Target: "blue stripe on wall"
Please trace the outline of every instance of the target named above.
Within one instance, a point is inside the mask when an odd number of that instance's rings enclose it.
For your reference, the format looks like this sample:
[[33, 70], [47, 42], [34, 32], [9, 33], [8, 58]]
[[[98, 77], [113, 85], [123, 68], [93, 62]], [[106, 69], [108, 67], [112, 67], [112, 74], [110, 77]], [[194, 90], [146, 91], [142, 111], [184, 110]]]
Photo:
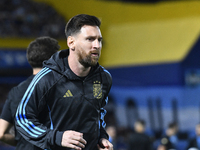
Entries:
[[108, 70], [111, 74], [113, 78], [113, 85], [120, 86], [150, 86], [169, 85], [183, 85], [184, 83], [184, 79], [181, 64], [179, 63], [169, 63], [167, 64], [163, 64], [149, 65], [143, 66], [127, 67], [117, 68], [111, 69], [113, 68], [108, 69]]

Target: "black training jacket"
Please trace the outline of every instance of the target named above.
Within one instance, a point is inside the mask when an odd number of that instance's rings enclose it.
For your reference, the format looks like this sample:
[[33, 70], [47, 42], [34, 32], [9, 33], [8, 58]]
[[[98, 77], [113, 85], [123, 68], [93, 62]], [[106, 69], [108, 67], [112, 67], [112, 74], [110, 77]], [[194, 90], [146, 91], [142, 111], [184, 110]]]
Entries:
[[35, 145], [34, 149], [68, 150], [71, 148], [65, 148], [61, 147], [61, 142], [64, 131], [69, 130], [74, 130], [83, 133], [83, 137], [87, 142], [86, 146], [83, 150], [96, 150], [97, 148], [98, 141], [101, 137], [108, 139], [108, 135], [105, 131], [105, 123], [103, 119], [106, 112], [103, 108], [106, 104], [108, 100], [107, 97], [112, 84], [112, 78], [108, 71], [98, 64], [94, 67], [92, 67], [90, 73], [83, 79], [80, 78], [71, 71], [68, 65], [68, 60], [69, 50], [63, 50], [56, 53], [48, 60], [44, 62], [44, 67], [34, 78], [30, 84], [19, 105], [16, 114], [16, 128], [25, 139]]

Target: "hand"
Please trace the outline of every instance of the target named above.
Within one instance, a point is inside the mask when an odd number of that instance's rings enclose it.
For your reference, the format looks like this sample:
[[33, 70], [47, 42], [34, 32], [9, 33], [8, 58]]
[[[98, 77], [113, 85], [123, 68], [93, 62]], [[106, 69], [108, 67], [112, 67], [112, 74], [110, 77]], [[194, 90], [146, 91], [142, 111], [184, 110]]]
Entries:
[[[112, 143], [110, 143], [107, 139], [103, 138], [101, 138], [99, 142], [99, 143], [101, 146], [101, 148], [98, 144], [98, 149], [101, 150], [113, 150], [113, 146]], [[103, 147], [105, 148], [102, 148]]]
[[86, 143], [87, 143], [83, 138], [83, 133], [78, 132], [69, 130], [70, 131], [66, 131], [63, 133], [61, 145], [64, 147], [72, 148], [76, 150], [80, 150], [85, 147]]

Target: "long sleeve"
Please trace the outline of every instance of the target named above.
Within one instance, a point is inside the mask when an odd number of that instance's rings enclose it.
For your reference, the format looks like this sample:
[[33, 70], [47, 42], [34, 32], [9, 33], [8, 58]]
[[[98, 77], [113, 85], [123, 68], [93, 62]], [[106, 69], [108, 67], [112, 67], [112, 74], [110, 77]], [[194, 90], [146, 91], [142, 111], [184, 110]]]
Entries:
[[99, 140], [102, 138], [109, 139], [109, 137], [106, 131], [105, 130], [106, 124], [104, 120], [104, 116], [106, 115], [106, 110], [102, 108], [101, 107], [100, 113], [101, 113], [100, 117], [101, 116], [99, 123], [100, 127], [100, 135]]
[[106, 111], [103, 107], [108, 103], [108, 94], [110, 91], [112, 84], [112, 78], [110, 74], [107, 70], [104, 69], [104, 71], [107, 73], [103, 75], [106, 75], [102, 77], [104, 77], [104, 83], [108, 85], [108, 88], [104, 98], [104, 100], [102, 104], [101, 103], [100, 116], [99, 124], [100, 128], [100, 135], [99, 140], [102, 138], [109, 139], [109, 137], [106, 131], [105, 130], [106, 124], [104, 120], [104, 118], [107, 112]]
[[[16, 129], [17, 129], [19, 133], [23, 136], [24, 139], [28, 141], [32, 144], [40, 148], [44, 149], [48, 149], [52, 148], [55, 144], [55, 139], [56, 137], [60, 140], [62, 136], [62, 132], [57, 131], [54, 129], [50, 129], [50, 122], [48, 127], [42, 124], [40, 118], [39, 120], [39, 115], [44, 115], [40, 113], [42, 110], [47, 109], [46, 101], [43, 98], [48, 89], [45, 87], [46, 85], [42, 83], [41, 79], [52, 70], [45, 68], [39, 72], [34, 78], [27, 89], [17, 109], [15, 120]], [[58, 141], [56, 143], [60, 143], [62, 142]], [[46, 117], [47, 118], [45, 115], [44, 118]]]

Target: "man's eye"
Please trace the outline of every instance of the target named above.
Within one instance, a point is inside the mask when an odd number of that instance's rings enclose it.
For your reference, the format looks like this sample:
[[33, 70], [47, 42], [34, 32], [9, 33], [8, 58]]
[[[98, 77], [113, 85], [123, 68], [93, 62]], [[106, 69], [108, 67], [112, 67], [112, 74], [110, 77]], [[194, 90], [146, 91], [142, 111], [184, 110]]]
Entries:
[[88, 41], [93, 41], [95, 39], [91, 38], [87, 38]]
[[102, 39], [98, 39], [99, 42], [102, 42]]

